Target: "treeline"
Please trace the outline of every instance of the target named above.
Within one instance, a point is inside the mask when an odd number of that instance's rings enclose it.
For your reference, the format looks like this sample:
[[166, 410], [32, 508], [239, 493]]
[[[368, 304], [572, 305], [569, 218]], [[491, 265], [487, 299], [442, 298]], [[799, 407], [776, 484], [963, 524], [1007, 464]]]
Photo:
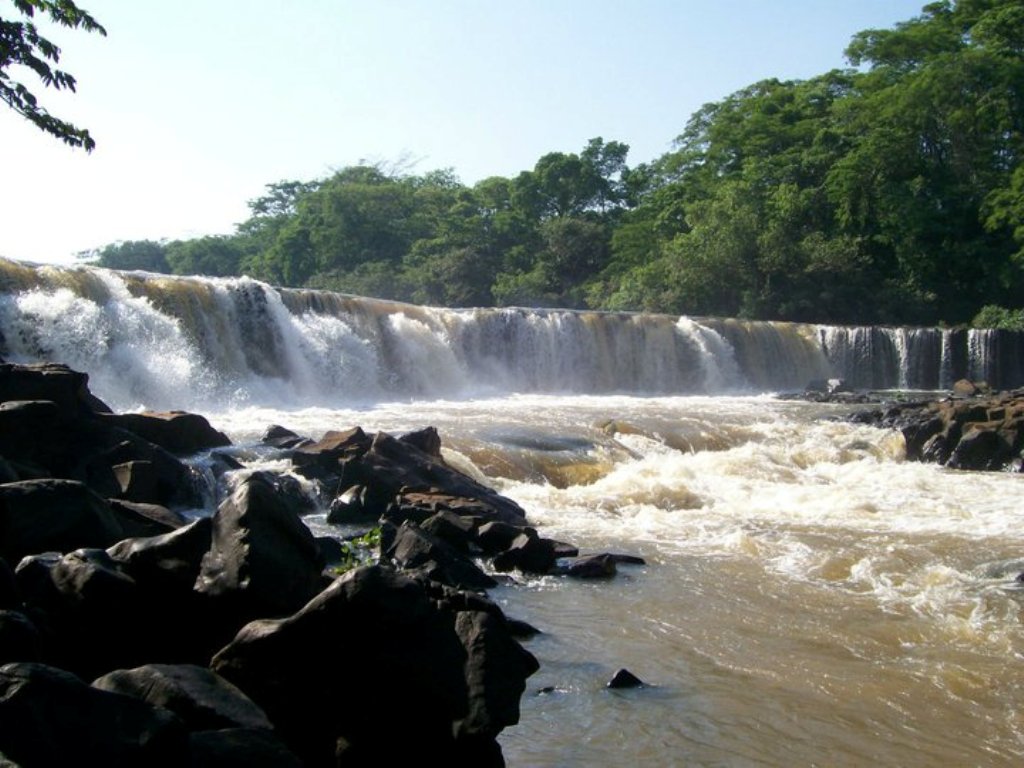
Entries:
[[852, 67], [803, 81], [764, 80], [703, 108], [693, 116], [670, 152], [650, 163], [629, 167], [627, 144], [595, 138], [577, 153], [552, 152], [514, 178], [492, 177], [468, 187], [447, 169], [417, 175], [369, 164], [346, 168], [326, 179], [268, 184], [266, 195], [250, 202], [251, 215], [232, 235], [161, 243], [145, 241], [109, 245], [97, 253], [101, 266], [185, 274], [248, 275], [284, 286], [322, 288], [385, 298], [452, 306], [528, 305], [633, 310], [822, 322], [949, 324], [969, 322], [986, 304], [1010, 308], [987, 317], [1020, 319], [1024, 286], [1024, 4], [1019, 0], [962, 0], [929, 4], [919, 16], [890, 29], [857, 33], [845, 53]]

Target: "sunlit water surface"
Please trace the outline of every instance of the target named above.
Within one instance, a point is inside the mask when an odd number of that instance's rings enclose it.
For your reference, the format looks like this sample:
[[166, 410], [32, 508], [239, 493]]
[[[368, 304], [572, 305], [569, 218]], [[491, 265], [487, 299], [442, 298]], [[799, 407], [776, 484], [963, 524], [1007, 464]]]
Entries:
[[[577, 543], [585, 550], [642, 554], [648, 565], [622, 568], [614, 580], [595, 582], [539, 577], [491, 591], [506, 612], [544, 630], [526, 644], [542, 663], [523, 697], [521, 723], [500, 737], [511, 766], [622, 765], [1012, 765], [1024, 758], [1024, 725], [1020, 570], [1024, 570], [1022, 475], [961, 473], [905, 461], [899, 434], [831, 420], [842, 408], [761, 398], [520, 397], [478, 401], [397, 403], [358, 410], [239, 410], [210, 416], [237, 441], [253, 440], [271, 422], [313, 436], [354, 425], [397, 432], [431, 424], [440, 428], [447, 460], [519, 501], [544, 535]], [[610, 691], [604, 684], [622, 666], [649, 683], [640, 690]]]

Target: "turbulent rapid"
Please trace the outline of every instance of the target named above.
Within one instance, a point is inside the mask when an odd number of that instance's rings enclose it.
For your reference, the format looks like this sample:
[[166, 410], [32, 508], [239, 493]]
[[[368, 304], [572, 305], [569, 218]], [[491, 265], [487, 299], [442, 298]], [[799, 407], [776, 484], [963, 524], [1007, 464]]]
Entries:
[[[524, 695], [522, 722], [500, 737], [508, 765], [1011, 765], [1024, 758], [1022, 585], [1015, 579], [1024, 568], [1024, 511], [1021, 474], [957, 472], [906, 461], [899, 433], [840, 421], [844, 406], [784, 401], [762, 393], [802, 387], [811, 379], [841, 377], [866, 387], [935, 389], [963, 375], [1021, 385], [1021, 340], [1013, 335], [931, 329], [847, 328], [642, 315], [518, 310], [440, 310], [306, 291], [279, 291], [252, 281], [184, 279], [83, 269], [36, 268], [0, 262], [0, 324], [5, 359], [53, 359], [90, 372], [92, 391], [119, 409], [177, 407], [201, 411], [238, 443], [252, 442], [272, 422], [312, 436], [357, 424], [396, 432], [432, 424], [440, 430], [447, 461], [517, 500], [546, 536], [571, 540], [587, 550], [640, 553], [648, 562], [604, 583], [531, 578], [491, 592], [507, 612], [544, 630], [528, 647], [543, 664]], [[627, 667], [649, 685], [634, 691], [606, 691], [604, 684], [618, 667]]]

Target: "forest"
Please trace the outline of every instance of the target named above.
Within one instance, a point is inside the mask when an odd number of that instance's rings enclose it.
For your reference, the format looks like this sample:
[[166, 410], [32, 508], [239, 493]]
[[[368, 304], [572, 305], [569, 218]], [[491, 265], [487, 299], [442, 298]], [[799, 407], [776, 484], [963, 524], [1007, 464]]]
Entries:
[[178, 241], [125, 241], [82, 255], [104, 267], [184, 274], [252, 277], [282, 286], [318, 288], [432, 305], [565, 307], [837, 323], [1024, 325], [1024, 4], [1018, 0], [960, 0], [928, 4], [918, 16], [889, 28], [856, 33], [845, 52], [849, 67], [798, 81], [763, 80], [705, 106], [693, 115], [666, 155], [630, 166], [627, 143], [595, 137], [576, 152], [552, 151], [513, 178], [491, 177], [468, 186], [449, 168], [422, 173], [381, 163], [345, 167], [327, 178], [270, 182], [233, 234]]

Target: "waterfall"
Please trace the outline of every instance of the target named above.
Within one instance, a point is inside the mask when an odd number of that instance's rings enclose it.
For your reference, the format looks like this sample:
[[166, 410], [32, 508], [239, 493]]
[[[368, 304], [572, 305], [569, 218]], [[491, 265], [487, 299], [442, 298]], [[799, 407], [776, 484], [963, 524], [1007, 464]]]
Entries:
[[572, 394], [709, 394], [800, 389], [813, 379], [839, 377], [860, 388], [935, 388], [967, 373], [1001, 387], [1019, 385], [1024, 377], [1022, 335], [1003, 332], [825, 326], [642, 314], [511, 308], [449, 310], [307, 290], [277, 289], [248, 278], [204, 278], [116, 272], [88, 267], [36, 267], [0, 260], [0, 355], [13, 362], [56, 361], [90, 373], [93, 389], [118, 409], [258, 405], [285, 407], [348, 405], [415, 398], [452, 399], [522, 392]]

